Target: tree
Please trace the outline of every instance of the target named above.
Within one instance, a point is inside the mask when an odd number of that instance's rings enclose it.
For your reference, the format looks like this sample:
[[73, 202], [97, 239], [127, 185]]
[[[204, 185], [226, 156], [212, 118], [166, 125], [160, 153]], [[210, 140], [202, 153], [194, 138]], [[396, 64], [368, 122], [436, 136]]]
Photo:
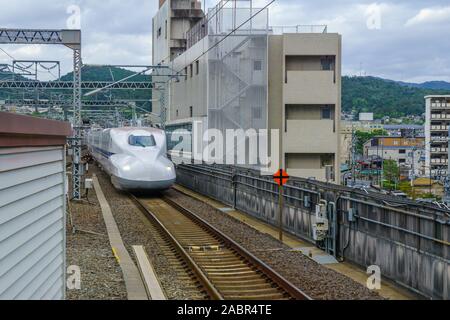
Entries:
[[382, 129], [376, 129], [370, 132], [364, 131], [357, 131], [355, 132], [356, 140], [356, 152], [361, 155], [363, 155], [364, 151], [364, 144], [371, 139], [377, 136], [382, 136], [387, 135], [387, 131], [386, 131]]
[[396, 161], [392, 160], [384, 160], [383, 163], [383, 175], [385, 182], [384, 181], [384, 186], [389, 189], [396, 189], [397, 184], [398, 184], [400, 172], [397, 164]]

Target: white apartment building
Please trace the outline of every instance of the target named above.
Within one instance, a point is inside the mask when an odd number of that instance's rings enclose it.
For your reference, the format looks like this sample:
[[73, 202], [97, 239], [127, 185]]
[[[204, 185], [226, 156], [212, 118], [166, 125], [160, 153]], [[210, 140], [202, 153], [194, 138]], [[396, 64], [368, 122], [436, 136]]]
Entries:
[[[204, 128], [227, 129], [260, 129], [279, 130], [280, 140], [279, 163], [293, 176], [326, 180], [326, 166], [333, 166], [333, 182], [340, 183], [340, 156], [341, 66], [341, 35], [326, 32], [326, 26], [296, 27], [289, 29], [271, 28], [268, 24], [268, 9], [264, 10], [246, 23], [246, 20], [261, 9], [251, 7], [251, 1], [239, 2], [230, 1], [231, 6], [226, 6], [222, 1], [192, 28], [186, 30], [187, 50], [177, 56], [173, 55], [169, 66], [181, 74], [178, 80], [170, 82], [168, 98], [167, 127], [168, 133], [179, 128], [191, 129], [194, 120], [202, 121]], [[163, 5], [154, 20], [154, 34], [164, 34], [165, 21], [171, 19]], [[154, 64], [165, 63], [164, 54], [154, 55]], [[160, 112], [158, 101], [154, 105], [154, 113]], [[184, 0], [165, 0], [173, 4]], [[234, 33], [229, 33], [238, 26], [242, 26]], [[186, 0], [187, 3], [196, 1]]]
[[450, 95], [437, 95], [433, 96], [425, 96], [426, 106], [425, 139], [426, 161], [426, 166], [430, 171], [432, 177], [438, 179], [447, 175], [448, 163], [448, 135], [450, 120]]

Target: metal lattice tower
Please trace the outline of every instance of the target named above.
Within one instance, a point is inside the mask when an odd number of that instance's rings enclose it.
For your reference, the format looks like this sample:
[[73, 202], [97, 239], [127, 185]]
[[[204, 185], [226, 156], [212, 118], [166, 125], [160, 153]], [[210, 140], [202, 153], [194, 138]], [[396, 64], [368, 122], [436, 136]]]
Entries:
[[73, 199], [81, 199], [81, 182], [83, 173], [82, 172], [81, 158], [82, 146], [82, 131], [81, 104], [81, 70], [82, 66], [81, 51], [81, 47], [74, 50], [73, 93], [73, 105], [74, 109], [73, 116], [73, 123], [75, 135], [72, 144], [73, 154], [72, 177]]
[[161, 112], [161, 127], [164, 131], [166, 127], [167, 117], [166, 99], [167, 89], [167, 84], [164, 84], [164, 87], [162, 91], [161, 92], [160, 104]]
[[[80, 162], [81, 160], [81, 140], [82, 136], [81, 121], [81, 70], [82, 66], [81, 55], [81, 30], [62, 30], [40, 29], [0, 29], [0, 44], [19, 44], [64, 45], [73, 50], [74, 56], [74, 73], [73, 86], [74, 118], [73, 123], [74, 131], [74, 135], [72, 143], [74, 161], [72, 167], [72, 174], [73, 198], [77, 200], [81, 199], [81, 180], [82, 170]], [[30, 81], [29, 83], [34, 83]]]

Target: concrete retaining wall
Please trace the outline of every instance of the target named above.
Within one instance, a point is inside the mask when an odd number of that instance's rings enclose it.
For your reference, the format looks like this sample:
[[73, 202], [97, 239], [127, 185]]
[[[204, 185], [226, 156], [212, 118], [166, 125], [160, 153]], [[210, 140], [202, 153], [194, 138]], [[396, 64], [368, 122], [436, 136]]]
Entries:
[[[347, 188], [299, 179], [292, 179], [289, 187], [285, 187], [284, 200], [284, 223], [286, 231], [305, 240], [313, 242], [312, 227], [315, 217], [315, 207], [321, 199], [336, 203], [337, 228], [335, 241], [337, 256], [362, 266], [379, 265], [383, 277], [388, 278], [426, 297], [434, 299], [450, 299], [450, 270], [449, 261], [450, 219], [448, 213], [433, 208], [409, 204], [393, 203], [396, 199], [381, 200], [371, 195], [365, 195]], [[254, 171], [202, 166], [180, 166], [177, 171], [179, 184], [221, 201], [259, 219], [274, 225], [278, 224], [278, 188], [268, 177], [260, 177]], [[351, 222], [348, 217], [349, 208], [355, 213], [355, 221]]]

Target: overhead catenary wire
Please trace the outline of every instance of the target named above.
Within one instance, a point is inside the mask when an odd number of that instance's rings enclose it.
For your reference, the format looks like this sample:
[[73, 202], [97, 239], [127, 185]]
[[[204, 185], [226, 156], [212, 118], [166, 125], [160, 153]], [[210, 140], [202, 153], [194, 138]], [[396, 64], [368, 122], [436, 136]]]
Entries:
[[[39, 73], [48, 73], [53, 76], [53, 77], [58, 78], [56, 75], [51, 72], [51, 69], [53, 69], [57, 66], [56, 65], [52, 68], [47, 69], [47, 68], [42, 65], [42, 63], [38, 63], [39, 65], [40, 66], [47, 71], [47, 72], [39, 70], [35, 70]], [[25, 66], [23, 63], [19, 62], [16, 64], [18, 65], [20, 70], [24, 72], [28, 69], [32, 67], [34, 63], [30, 64], [29, 66]], [[11, 59], [14, 61], [17, 60], [17, 59], [5, 50], [4, 49], [0, 47], [0, 51], [1, 51]]]

